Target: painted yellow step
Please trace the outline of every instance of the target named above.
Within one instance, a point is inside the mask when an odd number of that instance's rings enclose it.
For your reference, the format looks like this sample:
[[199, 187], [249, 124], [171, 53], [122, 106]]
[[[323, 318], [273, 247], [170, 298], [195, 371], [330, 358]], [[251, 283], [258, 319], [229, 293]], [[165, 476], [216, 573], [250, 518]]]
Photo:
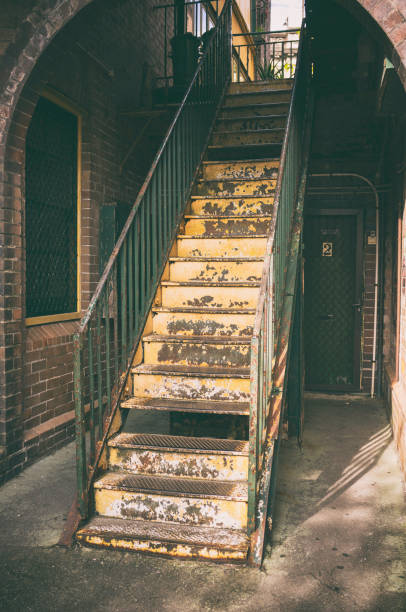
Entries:
[[252, 335], [255, 315], [255, 310], [217, 309], [179, 309], [155, 308], [153, 311], [153, 332], [157, 334], [186, 335], [202, 335], [209, 336], [213, 335], [224, 336], [240, 336], [244, 337]]
[[215, 368], [169, 365], [171, 366], [143, 364], [132, 369], [133, 385], [133, 393], [134, 397], [183, 399], [188, 400], [199, 399], [203, 400], [243, 402], [248, 401], [250, 388], [249, 368]]
[[94, 483], [96, 511], [99, 515], [118, 518], [167, 522], [234, 529], [244, 529], [247, 524], [247, 484], [243, 482], [229, 482], [167, 477], [137, 475], [113, 472], [109, 472]]
[[205, 336], [176, 336], [151, 334], [143, 337], [144, 357], [144, 362], [150, 364], [171, 364], [210, 367], [250, 367], [250, 338], [242, 337], [221, 337], [217, 336], [209, 338]]
[[215, 131], [218, 132], [243, 131], [250, 130], [267, 130], [277, 128], [284, 128], [287, 120], [287, 115], [283, 114], [272, 115], [265, 115], [259, 116], [255, 115], [249, 116], [238, 116], [220, 119], [216, 122]]
[[[192, 198], [197, 196], [200, 197], [212, 197], [221, 198], [229, 196], [235, 197], [242, 196], [249, 196], [253, 195], [262, 197], [268, 195], [273, 195], [276, 187], [276, 175], [272, 178], [268, 178], [259, 180], [246, 178], [238, 179], [233, 178], [221, 180], [201, 180], [196, 183], [192, 194]], [[238, 136], [238, 134], [233, 134], [233, 136]]]
[[210, 143], [211, 146], [232, 147], [271, 144], [280, 144], [282, 143], [285, 131], [284, 128], [273, 128], [275, 129], [263, 130], [229, 131], [217, 131], [213, 133]]
[[244, 441], [154, 434], [119, 433], [108, 441], [109, 453], [109, 464], [110, 468], [139, 474], [197, 478], [212, 480], [243, 481], [247, 479], [248, 471], [248, 442]]
[[272, 90], [287, 89], [292, 89], [294, 78], [290, 79], [277, 79], [270, 81], [255, 81], [235, 83], [231, 83], [229, 87], [228, 94], [234, 94], [252, 92], [260, 92]]
[[83, 544], [94, 547], [111, 548], [117, 550], [143, 552], [150, 554], [167, 556], [171, 558], [197, 559], [219, 561], [245, 562], [247, 557], [249, 541], [244, 531], [205, 527], [194, 525], [183, 525], [174, 523], [154, 522], [141, 520], [131, 521], [124, 519], [101, 517], [94, 518], [76, 534], [77, 539]]
[[178, 256], [183, 257], [197, 256], [200, 257], [214, 257], [223, 255], [229, 257], [247, 256], [248, 257], [264, 257], [268, 235], [246, 237], [242, 236], [225, 238], [211, 238], [199, 236], [178, 235], [177, 240], [177, 250]]
[[184, 231], [185, 235], [199, 235], [211, 237], [225, 237], [229, 235], [236, 236], [264, 235], [269, 233], [271, 225], [272, 216], [250, 216], [214, 217], [185, 215], [185, 226]]
[[205, 216], [228, 216], [269, 215], [272, 213], [274, 200], [274, 196], [267, 196], [265, 197], [252, 197], [230, 198], [226, 199], [218, 198], [195, 198], [191, 200], [190, 209], [192, 215]]
[[243, 93], [231, 94], [227, 94], [225, 98], [224, 105], [225, 107], [236, 106], [244, 106], [248, 107], [255, 104], [284, 103], [289, 102], [291, 97], [291, 88], [282, 88], [280, 89], [273, 89], [257, 92], [252, 92], [248, 91]]
[[269, 160], [255, 160], [249, 161], [243, 160], [219, 162], [217, 161], [204, 161], [202, 165], [202, 179], [207, 180], [238, 179], [276, 179], [279, 167], [279, 159], [273, 159]]
[[258, 282], [241, 281], [237, 283], [202, 283], [204, 282], [195, 283], [191, 281], [185, 283], [168, 281], [161, 282], [162, 292], [162, 305], [168, 307], [181, 307], [185, 306], [194, 307], [221, 308], [255, 308], [258, 300], [259, 286]]
[[184, 258], [174, 257], [169, 259], [169, 268], [170, 280], [179, 282], [188, 281], [220, 282], [225, 281], [237, 282], [241, 280], [260, 281], [263, 269], [263, 258], [257, 258]]

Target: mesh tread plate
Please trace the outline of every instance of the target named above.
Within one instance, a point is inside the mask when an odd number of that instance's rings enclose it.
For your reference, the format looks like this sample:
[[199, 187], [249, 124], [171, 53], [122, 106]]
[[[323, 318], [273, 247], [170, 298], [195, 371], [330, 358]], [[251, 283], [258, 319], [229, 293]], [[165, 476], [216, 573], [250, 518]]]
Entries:
[[215, 378], [250, 378], [250, 368], [222, 368], [208, 367], [188, 366], [178, 365], [142, 364], [131, 369], [134, 374], [151, 374], [181, 376], [192, 377]]
[[163, 541], [208, 546], [217, 546], [229, 549], [248, 550], [248, 536], [243, 532], [220, 528], [194, 526], [180, 524], [138, 520], [131, 521], [127, 519], [113, 518], [99, 516], [94, 518], [84, 527], [78, 531], [78, 536], [100, 536], [105, 535], [110, 537], [154, 540], [159, 542]]
[[151, 410], [177, 412], [206, 413], [217, 414], [247, 415], [248, 417], [250, 408], [248, 402], [227, 402], [199, 400], [185, 400], [169, 398], [143, 398], [133, 397], [121, 403], [122, 408], [145, 410]]
[[206, 499], [223, 499], [246, 502], [248, 497], [248, 487], [246, 482], [232, 482], [218, 481], [212, 482], [207, 480], [199, 479], [138, 475], [125, 473], [108, 472], [93, 484], [96, 489], [106, 489], [158, 495], [164, 496], [187, 497]]
[[114, 436], [108, 443], [110, 447], [128, 448], [151, 449], [200, 453], [241, 455], [248, 456], [248, 442], [239, 440], [181, 436], [166, 435], [158, 434], [147, 434], [127, 433], [123, 432]]

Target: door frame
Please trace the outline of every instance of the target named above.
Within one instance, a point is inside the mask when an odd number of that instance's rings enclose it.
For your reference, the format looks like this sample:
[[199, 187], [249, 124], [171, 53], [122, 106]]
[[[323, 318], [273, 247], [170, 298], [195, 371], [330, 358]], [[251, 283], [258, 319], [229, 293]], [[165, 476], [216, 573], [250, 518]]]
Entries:
[[[354, 357], [353, 370], [353, 376], [354, 384], [350, 385], [306, 385], [306, 390], [324, 391], [359, 392], [361, 388], [361, 351], [363, 308], [362, 298], [363, 286], [362, 278], [363, 262], [363, 209], [357, 208], [346, 209], [324, 208], [310, 208], [305, 211], [305, 223], [306, 217], [315, 216], [354, 216], [356, 223], [356, 238], [357, 242], [356, 246], [355, 277], [355, 290], [354, 294], [355, 300], [354, 304], [360, 304], [360, 309], [354, 308], [354, 324], [353, 353]], [[304, 291], [306, 291], [306, 277], [304, 273]], [[304, 333], [306, 333], [306, 325], [304, 325]]]

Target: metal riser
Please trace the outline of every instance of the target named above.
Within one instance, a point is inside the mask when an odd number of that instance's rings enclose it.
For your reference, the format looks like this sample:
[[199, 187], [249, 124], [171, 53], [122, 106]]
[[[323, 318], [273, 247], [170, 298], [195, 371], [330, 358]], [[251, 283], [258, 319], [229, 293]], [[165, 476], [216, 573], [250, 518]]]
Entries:
[[95, 500], [96, 512], [103, 516], [119, 518], [169, 522], [175, 523], [232, 529], [245, 529], [247, 524], [247, 502], [198, 498], [182, 497], [154, 494], [145, 494], [132, 492], [97, 489], [95, 493]]
[[182, 341], [181, 339], [177, 342], [164, 342], [150, 341], [144, 342], [144, 358], [147, 363], [156, 364], [165, 364], [192, 365], [208, 367], [248, 367], [250, 364], [250, 344], [210, 344], [207, 340], [205, 343], [199, 342], [195, 343]]
[[138, 397], [162, 397], [178, 399], [189, 399], [212, 400], [219, 401], [223, 400], [238, 401], [248, 401], [249, 397], [249, 379], [234, 377], [236, 378], [211, 378], [175, 375], [143, 374], [133, 374], [133, 394]]
[[230, 261], [224, 260], [222, 261], [182, 261], [170, 263], [170, 280], [175, 281], [184, 281], [189, 280], [196, 281], [223, 282], [221, 281], [236, 282], [243, 280], [260, 280], [263, 266], [263, 260], [255, 261]]
[[282, 91], [275, 90], [264, 93], [260, 92], [248, 95], [240, 94], [227, 96], [225, 100], [225, 107], [236, 106], [246, 106], [248, 109], [251, 105], [258, 104], [286, 103], [290, 101], [291, 93]]
[[196, 335], [238, 336], [244, 337], [252, 335], [253, 330], [254, 314], [236, 314], [228, 313], [224, 314], [196, 313], [179, 313], [162, 312], [155, 314], [153, 320], [153, 332], [157, 334]]
[[227, 179], [223, 181], [203, 181], [197, 184], [194, 191], [193, 196], [209, 196], [219, 198], [230, 196], [240, 196], [253, 195], [258, 196], [273, 195], [276, 185], [276, 177], [272, 179], [260, 180], [243, 180]]
[[111, 469], [122, 470], [139, 474], [170, 476], [216, 480], [238, 481], [247, 479], [248, 457], [245, 456], [198, 454], [165, 451], [141, 450], [109, 448], [109, 464]]
[[235, 131], [258, 130], [258, 131], [276, 128], [281, 128], [285, 126], [287, 116], [281, 115], [274, 117], [250, 117], [228, 120], [219, 120], [216, 125], [216, 131]]
[[233, 218], [229, 219], [225, 218], [212, 219], [208, 218], [198, 219], [187, 219], [185, 226], [185, 234], [193, 235], [195, 236], [200, 235], [210, 237], [223, 237], [228, 235], [239, 236], [237, 235], [246, 236], [260, 234], [268, 234], [271, 226], [271, 217], [254, 217], [252, 218]]
[[214, 133], [212, 139], [211, 144], [215, 146], [232, 147], [265, 144], [281, 144], [283, 140], [284, 131], [279, 129], [271, 132], [262, 131], [254, 132], [232, 132]]
[[272, 196], [268, 197], [225, 199], [218, 198], [208, 199], [200, 199], [192, 200], [191, 205], [191, 214], [199, 215], [218, 216], [233, 216], [256, 215], [268, 215], [272, 213], [274, 198]]
[[178, 256], [183, 257], [195, 256], [204, 257], [215, 257], [219, 256], [234, 257], [242, 256], [263, 257], [265, 253], [267, 237], [241, 237], [219, 238], [209, 238], [205, 237], [199, 238], [185, 236], [183, 237], [178, 237], [177, 244]]
[[255, 308], [258, 298], [259, 289], [258, 286], [250, 287], [244, 287], [238, 286], [234, 287], [222, 286], [214, 286], [210, 287], [200, 286], [183, 286], [175, 285], [173, 286], [162, 286], [162, 305], [165, 307], [180, 307], [184, 306], [189, 307], [226, 308]]
[[292, 88], [293, 84], [293, 79], [277, 79], [279, 80], [266, 81], [248, 82], [234, 83], [230, 84], [229, 90], [229, 94], [234, 94], [250, 92], [261, 92], [266, 91]]
[[202, 180], [209, 180], [236, 179], [277, 179], [277, 175], [279, 164], [279, 160], [271, 160], [267, 161], [263, 161], [241, 162], [242, 161], [230, 162], [206, 163], [202, 165]]
[[287, 114], [289, 107], [289, 102], [277, 102], [273, 104], [267, 103], [263, 103], [257, 106], [252, 105], [247, 107], [243, 104], [240, 106], [226, 106], [221, 109], [218, 119], [220, 120], [225, 117], [238, 117], [253, 116], [255, 115], [260, 116], [278, 114]]

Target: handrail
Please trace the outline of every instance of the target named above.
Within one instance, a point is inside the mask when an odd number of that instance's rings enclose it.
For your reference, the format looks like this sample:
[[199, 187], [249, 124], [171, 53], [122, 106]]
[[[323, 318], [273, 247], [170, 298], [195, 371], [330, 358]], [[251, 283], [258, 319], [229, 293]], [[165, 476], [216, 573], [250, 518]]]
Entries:
[[[257, 305], [253, 332], [253, 336], [258, 336], [260, 330], [261, 318], [265, 297], [265, 293], [266, 277], [270, 269], [270, 260], [275, 238], [276, 223], [280, 200], [282, 182], [285, 169], [288, 144], [290, 137], [292, 123], [293, 111], [296, 102], [297, 92], [297, 85], [298, 79], [294, 78], [292, 93], [290, 101], [283, 142], [282, 144], [277, 181], [275, 189], [272, 223], [266, 247], [266, 256], [265, 256], [260, 288], [260, 297]], [[304, 38], [304, 24], [303, 22], [299, 41], [298, 58], [296, 69], [296, 75], [301, 69]]]
[[308, 41], [305, 26], [303, 22], [299, 45], [298, 58], [281, 155], [273, 209], [273, 220], [267, 244], [251, 343], [251, 358], [250, 375], [251, 381], [248, 489], [248, 530], [251, 537], [250, 562], [254, 565], [261, 564], [271, 478], [275, 478], [273, 467], [276, 463], [286, 386], [286, 372], [289, 361], [291, 321], [297, 274], [297, 263], [300, 251], [299, 247], [302, 225], [301, 208], [303, 204], [310, 138], [310, 114], [311, 68], [307, 50]]
[[[194, 178], [207, 145], [218, 107], [230, 80], [231, 64], [231, 0], [226, 1], [209, 42], [143, 184], [74, 337], [74, 391], [75, 405], [78, 509], [81, 517], [86, 518], [88, 511], [88, 492], [110, 430], [117, 427], [115, 419], [144, 325], [186, 204]], [[89, 441], [86, 443], [86, 424], [89, 429]]]

